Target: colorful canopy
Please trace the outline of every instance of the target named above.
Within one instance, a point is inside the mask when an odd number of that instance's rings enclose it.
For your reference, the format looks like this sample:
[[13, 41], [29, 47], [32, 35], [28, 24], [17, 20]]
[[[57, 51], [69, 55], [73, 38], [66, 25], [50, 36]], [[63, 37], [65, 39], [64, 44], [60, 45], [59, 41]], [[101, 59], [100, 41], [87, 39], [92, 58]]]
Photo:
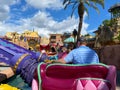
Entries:
[[70, 37], [66, 39], [65, 38], [64, 42], [69, 43], [70, 42], [74, 42], [74, 38], [72, 37]]

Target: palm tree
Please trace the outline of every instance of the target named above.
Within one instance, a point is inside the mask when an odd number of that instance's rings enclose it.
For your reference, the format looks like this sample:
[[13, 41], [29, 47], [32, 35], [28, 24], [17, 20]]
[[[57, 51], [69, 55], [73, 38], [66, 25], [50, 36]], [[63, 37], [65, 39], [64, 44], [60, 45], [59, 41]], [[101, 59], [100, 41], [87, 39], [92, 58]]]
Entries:
[[83, 19], [84, 12], [86, 11], [88, 15], [88, 9], [86, 7], [87, 4], [88, 6], [93, 8], [97, 11], [99, 12], [99, 11], [96, 5], [98, 4], [102, 6], [104, 9], [104, 0], [64, 0], [63, 3], [63, 5], [65, 5], [64, 9], [65, 8], [66, 9], [68, 5], [72, 5], [72, 11], [71, 18], [73, 14], [73, 13], [77, 7], [78, 11], [79, 19], [78, 31], [77, 36], [77, 41], [78, 41], [81, 31], [82, 27]]

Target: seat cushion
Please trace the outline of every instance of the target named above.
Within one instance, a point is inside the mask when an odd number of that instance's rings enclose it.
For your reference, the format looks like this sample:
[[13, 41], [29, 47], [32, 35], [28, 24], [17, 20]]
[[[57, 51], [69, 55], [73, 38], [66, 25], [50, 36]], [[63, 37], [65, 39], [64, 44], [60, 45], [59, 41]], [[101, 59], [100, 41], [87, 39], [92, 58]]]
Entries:
[[105, 79], [108, 73], [108, 68], [106, 66], [97, 64], [93, 65], [74, 65], [68, 64], [70, 65], [62, 64], [53, 64], [46, 67], [46, 76], [49, 77], [55, 78], [70, 79], [82, 78], [87, 77], [98, 78]]

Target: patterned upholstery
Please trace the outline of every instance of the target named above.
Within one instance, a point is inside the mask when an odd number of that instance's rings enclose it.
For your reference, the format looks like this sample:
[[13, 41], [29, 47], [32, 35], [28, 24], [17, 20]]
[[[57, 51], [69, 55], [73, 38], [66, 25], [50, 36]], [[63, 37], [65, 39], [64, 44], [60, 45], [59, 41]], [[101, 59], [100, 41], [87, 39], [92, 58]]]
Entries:
[[36, 71], [35, 72], [34, 78], [32, 84], [32, 90], [115, 90], [116, 84], [116, 70], [115, 66], [109, 66], [101, 64], [93, 64], [81, 65], [63, 64], [53, 64], [47, 65], [43, 63], [43, 64], [38, 65], [38, 67]]

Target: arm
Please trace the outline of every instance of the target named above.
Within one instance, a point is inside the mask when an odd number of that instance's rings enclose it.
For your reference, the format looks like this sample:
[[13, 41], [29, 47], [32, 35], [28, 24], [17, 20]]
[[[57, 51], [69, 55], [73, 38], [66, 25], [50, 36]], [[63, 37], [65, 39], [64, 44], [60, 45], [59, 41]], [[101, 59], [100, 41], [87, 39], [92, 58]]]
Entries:
[[64, 59], [60, 59], [58, 60], [45, 60], [45, 63], [49, 64], [52, 63], [59, 63], [66, 64], [65, 60]]
[[58, 60], [53, 60], [52, 63], [59, 63], [66, 64], [66, 61], [64, 59], [60, 59]]
[[60, 63], [64, 64], [72, 62], [73, 58], [73, 55], [71, 51], [69, 54], [68, 54], [63, 58], [56, 60], [49, 60], [45, 62], [49, 64], [52, 63]]
[[52, 61], [54, 62], [52, 63], [60, 63], [64, 64], [72, 62], [73, 58], [73, 51], [71, 51], [71, 52], [60, 59]]

